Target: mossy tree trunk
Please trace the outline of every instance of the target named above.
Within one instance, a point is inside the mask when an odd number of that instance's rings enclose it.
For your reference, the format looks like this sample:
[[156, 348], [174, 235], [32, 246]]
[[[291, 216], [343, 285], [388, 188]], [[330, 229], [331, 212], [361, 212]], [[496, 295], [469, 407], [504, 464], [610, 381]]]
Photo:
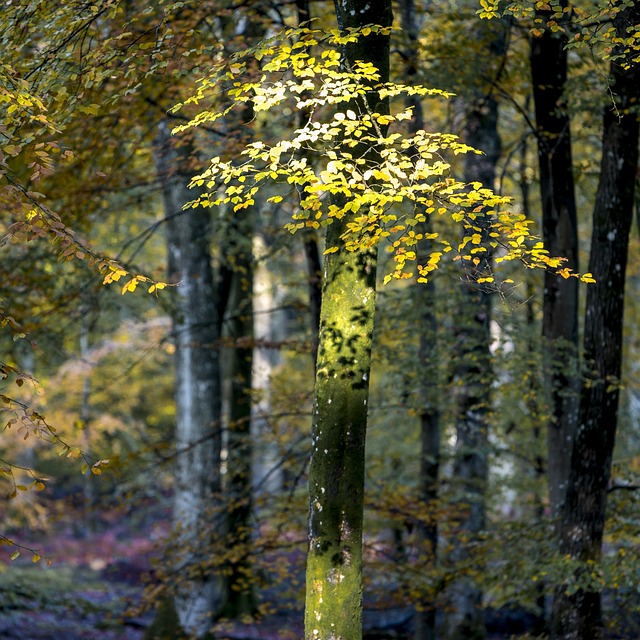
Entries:
[[[376, 250], [346, 251], [341, 236], [349, 220], [346, 215], [342, 220], [334, 220], [327, 230], [327, 246], [338, 247], [338, 251], [327, 255], [324, 263], [321, 316], [312, 433], [312, 454], [309, 476], [310, 517], [305, 616], [305, 639], [310, 640], [359, 640], [362, 636], [362, 535], [365, 463], [364, 459], [371, 349], [375, 307]], [[340, 30], [374, 23], [389, 26], [393, 20], [390, 0], [344, 0], [335, 4]], [[389, 79], [389, 37], [372, 33], [345, 47], [343, 63], [347, 66], [358, 60], [369, 62], [379, 69], [382, 83]], [[361, 112], [367, 109], [383, 112], [389, 105], [379, 104], [376, 96], [374, 104], [354, 105]], [[375, 149], [366, 149], [362, 152], [371, 158], [376, 155]]]

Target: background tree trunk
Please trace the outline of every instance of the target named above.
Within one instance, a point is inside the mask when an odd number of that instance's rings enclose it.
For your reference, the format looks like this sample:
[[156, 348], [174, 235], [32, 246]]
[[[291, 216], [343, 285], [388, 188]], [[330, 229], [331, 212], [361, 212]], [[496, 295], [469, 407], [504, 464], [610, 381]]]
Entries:
[[[567, 76], [567, 38], [565, 33], [545, 29], [541, 36], [530, 36], [530, 61], [537, 130], [539, 171], [544, 244], [550, 255], [568, 258], [567, 266], [578, 271], [577, 221], [572, 162], [570, 119], [566, 109], [565, 89]], [[573, 435], [575, 431], [578, 390], [578, 281], [575, 277], [566, 279], [549, 270], [545, 272], [543, 303], [543, 344], [545, 364], [545, 383], [551, 409], [548, 430], [548, 482], [552, 516], [558, 516], [564, 497], [570, 461]], [[549, 11], [538, 10], [537, 15], [546, 22], [551, 16]], [[558, 6], [567, 7], [567, 0], [562, 0]]]
[[[416, 284], [414, 290], [417, 312], [416, 324], [419, 328], [418, 367], [418, 382], [417, 396], [420, 403], [417, 409], [420, 422], [420, 461], [418, 487], [418, 495], [426, 518], [419, 520], [417, 533], [421, 563], [426, 570], [434, 570], [437, 560], [438, 528], [436, 503], [439, 490], [440, 442], [440, 424], [437, 397], [438, 380], [436, 344], [437, 334], [435, 281], [431, 277], [428, 282]], [[402, 27], [406, 40], [404, 55], [405, 65], [403, 81], [409, 84], [414, 80], [420, 66], [418, 41], [421, 20], [413, 0], [402, 0], [400, 6]], [[414, 640], [434, 640], [436, 636], [436, 590], [422, 597], [416, 608]], [[424, 118], [421, 100], [415, 95], [406, 100], [413, 109], [409, 129], [412, 134], [424, 128]], [[422, 238], [418, 244], [418, 263], [426, 264], [433, 250], [433, 242]], [[422, 231], [425, 236], [433, 232], [431, 217], [427, 215]]]
[[255, 338], [253, 353], [253, 388], [257, 395], [252, 404], [252, 439], [254, 443], [253, 460], [253, 487], [256, 494], [278, 494], [282, 491], [284, 478], [282, 472], [280, 454], [271, 424], [271, 380], [273, 374], [281, 364], [281, 359], [279, 345], [284, 338], [284, 315], [280, 307], [281, 302], [273, 272], [269, 267], [267, 259], [268, 250], [262, 234], [257, 233], [253, 240], [255, 266], [253, 286], [253, 333]]
[[250, 557], [252, 534], [252, 443], [251, 439], [253, 351], [253, 293], [254, 267], [252, 251], [252, 242], [255, 211], [251, 208], [233, 214], [224, 239], [222, 273], [222, 280], [230, 281], [230, 287], [226, 319], [224, 325], [226, 333], [230, 339], [228, 378], [230, 386], [227, 437], [227, 468], [224, 480], [229, 535], [227, 547], [234, 550], [228, 568], [228, 594], [224, 615], [232, 618], [254, 613], [256, 608], [253, 583], [251, 576]]
[[[573, 577], [577, 580], [586, 576], [601, 557], [607, 495], [617, 424], [622, 356], [624, 289], [629, 235], [633, 216], [635, 178], [638, 167], [639, 124], [635, 110], [640, 96], [640, 65], [634, 64], [628, 70], [621, 67], [624, 58], [612, 63], [610, 89], [614, 103], [606, 105], [603, 121], [603, 144], [600, 176], [594, 209], [589, 269], [596, 281], [587, 288], [584, 334], [584, 365], [577, 430], [574, 438], [566, 498], [561, 511], [560, 530], [560, 553], [582, 563]], [[585, 587], [570, 595], [559, 590], [554, 603], [552, 626], [553, 637], [559, 640], [583, 640], [601, 637], [601, 592]], [[616, 37], [627, 38], [626, 27], [640, 23], [640, 6], [636, 3], [615, 18]]]
[[199, 638], [204, 637], [210, 628], [212, 615], [220, 610], [223, 603], [223, 583], [220, 576], [209, 574], [205, 568], [210, 551], [210, 537], [224, 531], [222, 514], [216, 511], [221, 486], [220, 469], [221, 438], [220, 419], [220, 382], [218, 348], [218, 317], [213, 275], [210, 260], [210, 211], [204, 207], [182, 212], [182, 205], [194, 197], [187, 186], [194, 169], [190, 166], [192, 147], [183, 141], [180, 147], [171, 137], [168, 123], [162, 122], [159, 127], [155, 148], [157, 172], [162, 183], [167, 235], [169, 281], [178, 283], [172, 313], [175, 345], [176, 411], [176, 463], [174, 493], [174, 521], [180, 554], [177, 565], [180, 574], [176, 582], [175, 606], [183, 630]]
[[[463, 275], [460, 308], [454, 322], [456, 361], [453, 373], [456, 441], [453, 467], [454, 505], [457, 510], [449, 560], [454, 568], [467, 562], [470, 550], [485, 527], [489, 445], [488, 436], [492, 397], [491, 389], [493, 377], [490, 348], [491, 292], [474, 282], [474, 269], [481, 273], [491, 270], [492, 256], [488, 241], [489, 228], [483, 228], [483, 245], [487, 250], [477, 256], [481, 259], [477, 267], [466, 265]], [[498, 104], [492, 84], [479, 84], [459, 100], [464, 120], [463, 136], [464, 142], [482, 151], [483, 155], [469, 154], [465, 156], [464, 175], [465, 183], [477, 181], [489, 188], [494, 188], [497, 164], [502, 149], [498, 129]], [[454, 577], [447, 591], [446, 637], [452, 640], [472, 640], [486, 636], [482, 606], [483, 595], [473, 576]], [[488, 63], [482, 77], [486, 78], [493, 72], [492, 68], [505, 52], [506, 40], [506, 24], [477, 24], [470, 37], [488, 52]]]

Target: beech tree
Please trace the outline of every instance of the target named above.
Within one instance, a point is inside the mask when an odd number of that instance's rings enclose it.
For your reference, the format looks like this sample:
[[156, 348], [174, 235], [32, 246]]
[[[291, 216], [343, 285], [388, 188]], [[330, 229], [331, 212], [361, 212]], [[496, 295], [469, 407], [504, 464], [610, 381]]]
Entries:
[[217, 344], [219, 335], [218, 308], [210, 255], [210, 214], [205, 208], [189, 214], [182, 212], [182, 207], [191, 194], [187, 191], [189, 169], [192, 154], [176, 152], [176, 143], [170, 138], [167, 123], [161, 122], [156, 142], [156, 164], [163, 186], [164, 209], [167, 219], [168, 269], [170, 282], [178, 283], [173, 314], [173, 328], [176, 350], [175, 354], [176, 414], [176, 459], [174, 509], [177, 554], [175, 570], [185, 575], [186, 580], [177, 582], [175, 606], [181, 625], [187, 633], [203, 637], [210, 628], [212, 613], [220, 610], [224, 603], [222, 576], [203, 572], [210, 549], [211, 529], [222, 531], [220, 503], [221, 486], [220, 459], [222, 446], [220, 369]]
[[[452, 549], [450, 557], [454, 564], [463, 562], [469, 556], [469, 544], [479, 539], [486, 527], [486, 495], [489, 467], [489, 432], [492, 410], [493, 365], [490, 349], [493, 292], [477, 284], [476, 268], [483, 273], [491, 270], [493, 251], [490, 246], [490, 229], [479, 222], [483, 250], [480, 265], [466, 264], [462, 273], [459, 312], [453, 322], [456, 355], [452, 373], [455, 404], [455, 421], [456, 439], [452, 479], [455, 485], [454, 503], [459, 508], [449, 543]], [[463, 139], [470, 145], [483, 151], [482, 155], [465, 155], [464, 176], [468, 183], [479, 182], [493, 189], [496, 178], [496, 168], [501, 152], [501, 140], [498, 131], [498, 102], [495, 88], [504, 65], [507, 36], [505, 23], [485, 24], [477, 22], [469, 33], [472, 47], [486, 51], [485, 66], [479, 74], [482, 79], [488, 78], [486, 84], [472, 80], [469, 87], [461, 87], [461, 95], [458, 99], [463, 128]], [[471, 575], [453, 579], [448, 594], [449, 611], [445, 616], [448, 636], [453, 639], [485, 637], [482, 601], [484, 593], [472, 575], [483, 570], [477, 565]]]
[[[364, 505], [364, 466], [371, 354], [375, 309], [376, 265], [376, 246], [349, 252], [343, 238], [350, 218], [345, 216], [327, 227], [326, 243], [338, 249], [325, 257], [312, 431], [312, 448], [309, 475], [309, 547], [306, 578], [305, 633], [306, 640], [320, 640], [338, 637], [354, 640], [362, 636], [362, 532]], [[373, 65], [379, 72], [376, 82], [389, 82], [389, 33], [379, 32], [364, 35], [353, 42], [345, 43], [341, 65], [344, 70], [352, 69], [356, 63]], [[335, 2], [336, 17], [342, 34], [374, 22], [384, 27], [391, 26], [393, 19], [390, 0], [349, 0], [344, 3]], [[347, 104], [356, 114], [379, 113], [383, 117], [390, 112], [388, 102], [364, 84], [362, 97]], [[353, 149], [355, 157], [372, 157], [379, 162], [380, 150], [362, 143]], [[331, 196], [336, 207], [344, 208], [348, 200], [341, 192]], [[386, 126], [381, 123], [381, 134], [386, 133]]]
[[[571, 129], [566, 97], [568, 36], [565, 28], [555, 31], [549, 28], [530, 34], [530, 61], [536, 121], [543, 236], [546, 248], [553, 254], [565, 257], [571, 269], [578, 270], [578, 238], [571, 144]], [[548, 430], [547, 474], [552, 515], [558, 517], [564, 497], [571, 455], [572, 441], [575, 429], [578, 392], [578, 280], [546, 271], [543, 293], [543, 327], [546, 389], [552, 410]], [[556, 9], [536, 8], [536, 17], [545, 24], [555, 16]], [[561, 24], [567, 25], [566, 11], [567, 3], [563, 1], [558, 6], [562, 13]]]
[[610, 80], [611, 102], [605, 105], [602, 128], [602, 154], [598, 186], [594, 208], [589, 267], [596, 281], [587, 290], [584, 327], [584, 358], [577, 428], [572, 447], [566, 497], [560, 512], [560, 553], [568, 555], [574, 563], [572, 581], [559, 589], [553, 606], [552, 637], [562, 640], [602, 637], [601, 596], [597, 565], [601, 558], [609, 481], [617, 427], [622, 363], [624, 292], [629, 236], [634, 210], [634, 181], [638, 168], [639, 123], [636, 110], [640, 95], [640, 67], [633, 37], [640, 23], [640, 4], [634, 2], [619, 9], [613, 20], [616, 41], [611, 60]]

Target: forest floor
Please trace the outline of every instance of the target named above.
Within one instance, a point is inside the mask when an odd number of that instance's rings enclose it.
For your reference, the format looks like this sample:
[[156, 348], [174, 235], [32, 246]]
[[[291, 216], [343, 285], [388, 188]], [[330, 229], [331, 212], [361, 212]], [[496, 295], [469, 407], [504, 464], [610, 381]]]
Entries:
[[[0, 547], [0, 640], [143, 640], [145, 632], [153, 618], [153, 611], [141, 609], [144, 588], [153, 572], [152, 558], [157, 554], [157, 541], [164, 533], [152, 526], [142, 534], [112, 523], [104, 532], [80, 536], [70, 530], [59, 534], [46, 545], [46, 556], [36, 564], [25, 550], [17, 560], [8, 559], [13, 549]], [[219, 624], [216, 630], [216, 638], [223, 640], [297, 640], [303, 637], [301, 598], [294, 604], [290, 599], [280, 607], [273, 607], [270, 614], [255, 622]], [[412, 611], [406, 607], [387, 608], [380, 602], [365, 603], [364, 627], [366, 640], [411, 639]], [[486, 615], [490, 640], [503, 640], [520, 636], [529, 629], [532, 617], [524, 611], [498, 612], [487, 610]], [[278, 593], [270, 592], [271, 601], [278, 601]], [[24, 537], [14, 536], [27, 544], [26, 532]], [[52, 559], [50, 567], [46, 558]]]

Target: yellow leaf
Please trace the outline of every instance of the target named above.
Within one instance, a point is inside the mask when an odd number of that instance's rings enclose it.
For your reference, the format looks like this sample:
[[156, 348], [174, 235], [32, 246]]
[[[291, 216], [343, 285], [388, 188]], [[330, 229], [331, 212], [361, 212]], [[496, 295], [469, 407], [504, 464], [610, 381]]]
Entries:
[[134, 277], [128, 282], [123, 286], [121, 294], [123, 295], [128, 291], [132, 292], [136, 289], [138, 282], [138, 278]]

